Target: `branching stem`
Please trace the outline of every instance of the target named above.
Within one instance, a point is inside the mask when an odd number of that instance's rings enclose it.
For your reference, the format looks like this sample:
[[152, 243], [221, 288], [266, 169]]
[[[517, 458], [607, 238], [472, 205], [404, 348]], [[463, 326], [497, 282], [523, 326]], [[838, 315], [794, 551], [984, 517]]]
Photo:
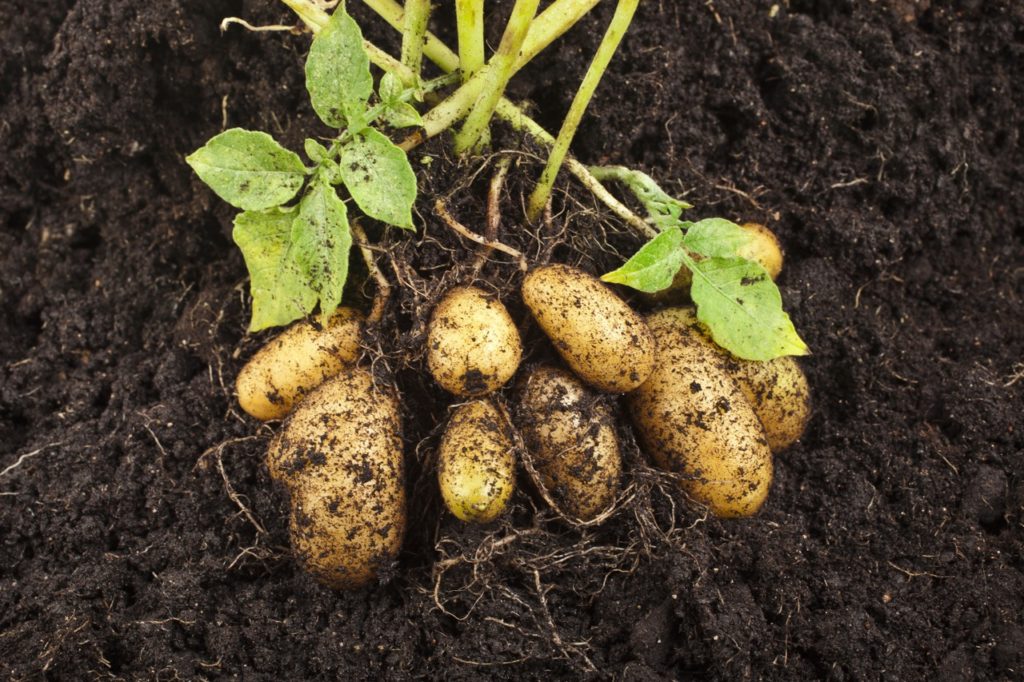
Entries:
[[401, 56], [401, 61], [414, 75], [415, 80], [412, 85], [418, 88], [420, 79], [425, 38], [431, 7], [431, 0], [406, 0], [405, 7], [405, 16]]
[[502, 96], [509, 80], [515, 72], [516, 61], [538, 8], [539, 0], [516, 0], [501, 41], [486, 70], [482, 72], [484, 82], [481, 93], [475, 102], [461, 130], [455, 137], [455, 148], [458, 153], [469, 151], [479, 152], [481, 144], [489, 129], [489, 124], [499, 100]]
[[528, 201], [527, 215], [530, 222], [536, 222], [548, 201], [555, 181], [583, 115], [610, 61], [628, 28], [640, 0], [619, 0], [613, 17], [598, 49], [576, 94], [549, 155], [547, 163], [539, 181]]
[[456, 0], [455, 5], [458, 38], [459, 60], [461, 67], [463, 83], [481, 69], [485, 62], [484, 9], [484, 0]]

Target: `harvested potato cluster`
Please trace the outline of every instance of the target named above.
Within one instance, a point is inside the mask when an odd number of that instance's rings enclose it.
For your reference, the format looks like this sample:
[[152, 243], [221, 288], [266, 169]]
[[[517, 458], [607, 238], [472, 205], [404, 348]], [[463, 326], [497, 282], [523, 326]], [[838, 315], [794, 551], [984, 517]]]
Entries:
[[[436, 471], [441, 499], [452, 514], [464, 522], [489, 523], [503, 515], [517, 483], [518, 458], [543, 499], [571, 524], [599, 523], [615, 504], [625, 474], [619, 437], [629, 426], [616, 420], [620, 398], [642, 450], [655, 465], [675, 474], [684, 493], [722, 518], [754, 515], [766, 500], [774, 471], [772, 456], [800, 439], [809, 417], [809, 391], [806, 378], [792, 357], [757, 363], [736, 359], [709, 340], [691, 307], [672, 306], [641, 316], [594, 276], [565, 265], [547, 265], [530, 270], [521, 285], [522, 302], [567, 367], [543, 361], [520, 369], [523, 350], [517, 325], [501, 300], [475, 286], [457, 286], [446, 293], [432, 312], [426, 338], [426, 365], [434, 381], [452, 396], [450, 416], [436, 447]], [[290, 492], [292, 546], [299, 560], [318, 580], [334, 588], [353, 588], [368, 584], [397, 557], [405, 531], [406, 504], [399, 396], [358, 365], [361, 314], [342, 308], [321, 327], [301, 322], [270, 341], [238, 375], [239, 402], [258, 419], [287, 419], [266, 453], [270, 475]], [[759, 235], [760, 252], [751, 254], [775, 277], [781, 268], [781, 250], [770, 231], [747, 225]]]

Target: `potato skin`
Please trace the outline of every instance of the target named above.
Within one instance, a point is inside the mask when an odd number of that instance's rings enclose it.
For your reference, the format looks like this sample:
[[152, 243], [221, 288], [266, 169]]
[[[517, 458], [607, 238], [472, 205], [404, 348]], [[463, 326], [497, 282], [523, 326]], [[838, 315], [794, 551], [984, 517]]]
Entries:
[[293, 413], [267, 453], [271, 476], [284, 484], [291, 494], [290, 526], [293, 549], [303, 566], [323, 584], [333, 588], [357, 588], [373, 581], [379, 570], [393, 560], [400, 548], [407, 522], [399, 403], [393, 393], [376, 389], [369, 371], [351, 367], [327, 381], [305, 398]]
[[745, 397], [752, 405], [764, 429], [770, 447], [773, 453], [781, 452], [798, 441], [804, 432], [811, 413], [810, 391], [807, 379], [796, 359], [790, 356], [779, 357], [769, 361], [750, 361], [736, 358], [713, 342], [703, 330], [692, 307], [680, 307], [672, 313], [680, 324], [684, 324], [693, 329], [700, 339], [721, 356], [728, 372], [738, 384]]
[[296, 323], [263, 346], [242, 369], [237, 378], [236, 387], [240, 406], [250, 415], [263, 421], [284, 418], [302, 397], [325, 380], [355, 363], [360, 353], [359, 340], [363, 318], [360, 312], [351, 308], [343, 307], [338, 309], [320, 330], [307, 320]]
[[640, 442], [659, 467], [688, 477], [681, 483], [690, 495], [707, 505], [717, 517], [749, 516], [757, 512], [767, 497], [772, 477], [772, 456], [763, 429], [752, 407], [728, 372], [719, 353], [689, 325], [685, 309], [668, 309], [646, 317], [658, 344], [656, 369], [646, 383], [628, 397], [628, 403]]
[[518, 331], [504, 305], [495, 297], [476, 287], [460, 286], [449, 291], [435, 308], [429, 327], [427, 342], [427, 359], [429, 370], [439, 385], [452, 394], [463, 397], [484, 395], [498, 389], [512, 377], [517, 369], [522, 355], [522, 346]]
[[539, 325], [552, 341], [556, 349], [575, 373], [589, 385], [602, 391], [619, 393], [631, 391], [645, 381], [654, 367], [654, 339], [642, 318], [596, 278], [580, 270], [564, 265], [549, 265], [534, 269], [526, 276], [522, 285], [522, 297]]
[[519, 405], [516, 416], [526, 446], [532, 455], [543, 485], [563, 510], [580, 521], [591, 520], [610, 507], [618, 493], [622, 468], [620, 449], [611, 412], [603, 400], [569, 372], [552, 367], [540, 366], [533, 369], [524, 380], [519, 390]]
[[439, 451], [438, 470], [439, 484], [445, 504], [452, 513], [462, 521], [484, 523], [494, 520], [504, 511], [515, 486], [515, 461], [513, 441], [506, 418], [490, 401], [481, 399], [459, 406], [452, 415], [446, 428]]

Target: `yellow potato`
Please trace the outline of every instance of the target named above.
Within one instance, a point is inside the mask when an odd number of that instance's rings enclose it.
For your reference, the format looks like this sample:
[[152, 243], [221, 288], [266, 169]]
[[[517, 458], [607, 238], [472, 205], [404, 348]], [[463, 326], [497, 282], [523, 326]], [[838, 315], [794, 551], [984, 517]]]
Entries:
[[765, 430], [769, 444], [773, 452], [779, 452], [789, 447], [799, 440], [804, 432], [811, 413], [810, 389], [807, 380], [796, 359], [789, 355], [764, 362], [749, 361], [732, 359], [736, 366], [734, 375], [745, 396], [753, 406]]
[[446, 506], [461, 521], [485, 523], [494, 519], [503, 512], [513, 491], [515, 482], [515, 458], [512, 438], [504, 415], [488, 400], [476, 400], [456, 408], [448, 424], [439, 451], [438, 474], [440, 487]]
[[407, 522], [399, 403], [393, 393], [375, 388], [370, 372], [354, 367], [340, 373], [309, 394], [295, 410], [267, 453], [271, 476], [285, 484], [291, 494], [291, 535], [294, 551], [307, 570], [321, 582], [333, 588], [354, 588], [370, 583], [381, 569], [393, 561], [400, 548]]
[[240, 406], [250, 415], [260, 420], [281, 419], [289, 413], [296, 402], [326, 379], [355, 363], [359, 355], [359, 340], [363, 315], [354, 309], [344, 307], [338, 309], [321, 329], [308, 321], [297, 322], [263, 346], [242, 369], [237, 378], [236, 387]]
[[786, 356], [763, 362], [742, 360], [733, 356], [712, 341], [696, 318], [695, 310], [691, 307], [683, 307], [674, 310], [672, 314], [680, 324], [685, 324], [699, 334], [699, 338], [721, 355], [728, 373], [732, 376], [753, 408], [763, 426], [771, 450], [776, 453], [790, 447], [803, 435], [811, 413], [810, 389], [807, 380], [796, 359], [790, 356]]
[[593, 387], [606, 392], [628, 392], [640, 385], [652, 373], [654, 360], [654, 342], [649, 329], [642, 319], [598, 279], [580, 270], [563, 265], [549, 265], [534, 269], [526, 277], [522, 285], [522, 298], [538, 323], [566, 362], [581, 379]]
[[427, 342], [427, 359], [429, 370], [437, 382], [446, 390], [458, 396], [478, 396], [493, 392], [507, 382], [517, 370], [522, 354], [522, 346], [518, 332], [504, 305], [495, 297], [476, 287], [462, 286], [450, 290], [435, 308], [429, 327]]
[[752, 407], [726, 369], [722, 357], [689, 323], [691, 318], [684, 309], [668, 309], [649, 315], [647, 320], [657, 341], [657, 366], [648, 381], [628, 397], [629, 408], [641, 443], [659, 467], [686, 476], [682, 484], [689, 494], [709, 507], [715, 515], [723, 517], [749, 516], [757, 512], [767, 497], [772, 477], [772, 455], [763, 429]]
[[774, 281], [782, 270], [784, 257], [779, 240], [773, 232], [763, 225], [756, 223], [748, 222], [740, 226], [754, 238], [751, 242], [739, 249], [738, 255], [749, 260], [759, 263]]
[[581, 521], [588, 521], [607, 509], [613, 502], [618, 491], [621, 472], [621, 454], [611, 412], [603, 401], [569, 372], [550, 367], [536, 367], [523, 382], [517, 418], [527, 448], [532, 455], [543, 485], [563, 511]]
[[[774, 281], [783, 268], [783, 253], [779, 242], [775, 234], [763, 225], [755, 223], [745, 223], [740, 226], [752, 236], [753, 240], [738, 251], [739, 256], [759, 263]], [[676, 304], [688, 302], [692, 275], [688, 268], [684, 267], [679, 270], [669, 287], [657, 292], [640, 294], [647, 303]]]

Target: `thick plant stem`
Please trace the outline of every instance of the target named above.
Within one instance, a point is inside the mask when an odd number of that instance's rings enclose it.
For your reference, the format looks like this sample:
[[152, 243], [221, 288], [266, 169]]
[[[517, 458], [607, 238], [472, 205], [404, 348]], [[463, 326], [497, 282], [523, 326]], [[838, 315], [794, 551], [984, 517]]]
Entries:
[[535, 18], [539, 0], [516, 0], [500, 44], [483, 75], [485, 80], [482, 91], [466, 119], [462, 129], [455, 137], [456, 152], [460, 153], [471, 150], [478, 151], [482, 140], [486, 135], [498, 101], [502, 96], [508, 82], [514, 73], [517, 59], [528, 32], [530, 24]]
[[415, 74], [416, 81], [414, 85], [418, 87], [420, 79], [425, 38], [431, 7], [431, 0], [406, 0], [405, 9], [405, 16], [401, 56], [401, 62]]
[[463, 83], [483, 67], [485, 60], [484, 16], [484, 0], [456, 0], [455, 4], [457, 25], [459, 60], [461, 67]]
[[[596, 4], [597, 0], [557, 0], [533, 22], [533, 29], [538, 31], [538, 46], [543, 38], [548, 38], [543, 46], [537, 47], [538, 52], [563, 33]], [[654, 228], [619, 201], [590, 173], [586, 166], [569, 156], [564, 163], [569, 171], [600, 201], [641, 236], [650, 238], [659, 234]], [[525, 132], [542, 144], [549, 146], [554, 145], [555, 139], [507, 98], [500, 98], [495, 113], [515, 129]], [[428, 33], [424, 54], [445, 72], [452, 72], [459, 68], [458, 57], [445, 45]], [[313, 33], [317, 33], [327, 22], [329, 16], [308, 0], [281, 0], [295, 11]], [[396, 72], [403, 81], [412, 76], [399, 61], [365, 40], [372, 62], [383, 69]], [[391, 21], [395, 16], [391, 10], [379, 11], [374, 5], [386, 6], [390, 3], [401, 17], [401, 8], [389, 0], [363, 0], [392, 25], [401, 30], [401, 22]], [[548, 13], [557, 11], [559, 17], [570, 17], [568, 24], [562, 25], [559, 32], [549, 32], [545, 27], [543, 35], [539, 26]], [[427, 136], [417, 136], [413, 142], [422, 142]], [[462, 92], [468, 87], [468, 83], [455, 92]], [[531, 46], [529, 37], [523, 53]], [[545, 21], [546, 28], [555, 25]], [[480, 78], [480, 73], [471, 82]]]
[[598, 49], [576, 94], [549, 155], [544, 171], [528, 202], [527, 215], [530, 222], [535, 222], [543, 210], [549, 198], [560, 168], [584, 113], [610, 61], [628, 28], [640, 0], [619, 0], [614, 15]]

